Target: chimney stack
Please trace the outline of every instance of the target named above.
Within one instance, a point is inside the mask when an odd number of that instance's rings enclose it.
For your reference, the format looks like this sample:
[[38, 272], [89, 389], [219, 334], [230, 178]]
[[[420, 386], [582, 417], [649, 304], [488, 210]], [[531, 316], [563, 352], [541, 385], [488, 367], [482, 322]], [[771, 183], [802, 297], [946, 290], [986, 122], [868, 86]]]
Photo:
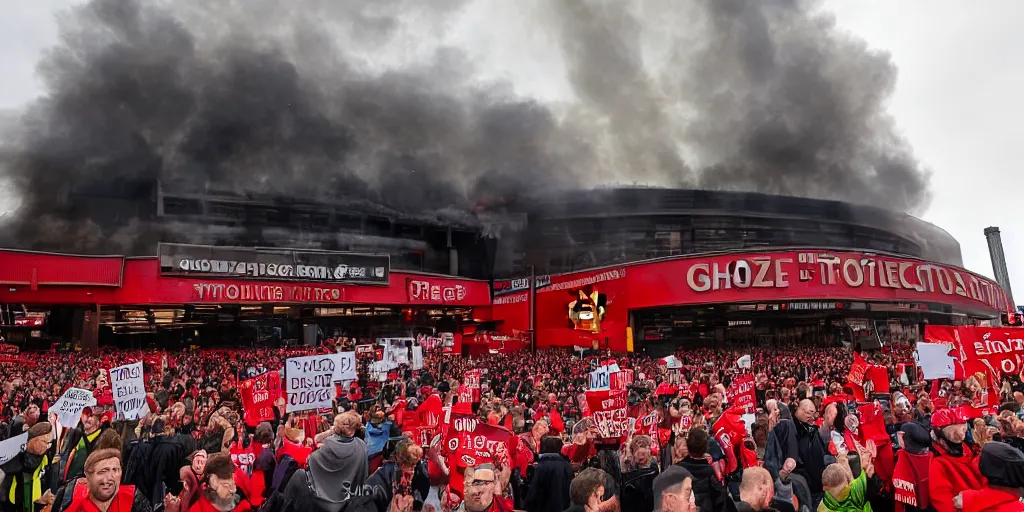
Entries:
[[988, 245], [994, 274], [996, 282], [1003, 288], [1011, 305], [1015, 305], [1012, 295], [1001, 238], [999, 227], [989, 227], [984, 230]]

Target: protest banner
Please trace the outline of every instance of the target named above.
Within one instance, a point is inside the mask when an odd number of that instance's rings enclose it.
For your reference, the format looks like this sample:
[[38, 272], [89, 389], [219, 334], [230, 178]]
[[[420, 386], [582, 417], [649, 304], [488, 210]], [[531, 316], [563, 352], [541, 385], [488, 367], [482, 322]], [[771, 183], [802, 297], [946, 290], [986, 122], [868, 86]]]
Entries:
[[423, 353], [423, 347], [417, 346], [412, 347], [412, 370], [421, 370], [424, 364]]
[[512, 433], [504, 428], [490, 425], [473, 415], [464, 415], [452, 413], [450, 417], [450, 425], [444, 439], [443, 449], [449, 458], [449, 467], [453, 468], [457, 466], [472, 467], [486, 463], [493, 463], [495, 456], [502, 452], [507, 457], [511, 452], [510, 446]]
[[0, 465], [5, 464], [15, 458], [16, 456], [25, 451], [28, 438], [28, 433], [26, 432], [15, 437], [0, 442]]
[[71, 387], [49, 408], [49, 413], [56, 414], [60, 425], [64, 427], [73, 429], [77, 426], [81, 419], [81, 414], [85, 407], [91, 407], [96, 405], [97, 401], [92, 392], [88, 390]]
[[325, 408], [330, 408], [335, 397], [336, 389], [334, 385], [334, 377], [337, 367], [335, 354], [316, 355], [291, 358], [287, 359], [285, 367], [287, 400], [286, 412], [291, 412]]
[[615, 373], [612, 373], [609, 380], [610, 384], [610, 389], [615, 390], [620, 390], [625, 389], [634, 382], [634, 370], [630, 369], [626, 369]]
[[630, 432], [630, 424], [628, 413], [627, 391], [622, 390], [586, 391], [586, 401], [601, 434], [604, 439], [624, 438]]
[[139, 361], [110, 369], [111, 385], [115, 408], [119, 416], [126, 420], [132, 421], [147, 415], [150, 411], [146, 402], [146, 398], [143, 363]]
[[755, 380], [753, 375], [746, 373], [738, 376], [733, 380], [727, 391], [730, 406], [742, 408], [746, 412], [750, 413], [754, 412], [757, 402], [755, 387]]
[[472, 403], [477, 403], [480, 401], [481, 387], [481, 380], [482, 374], [480, 370], [472, 370], [464, 373], [463, 383], [471, 395], [472, 399]]
[[589, 384], [589, 389], [593, 391], [610, 390], [610, 374], [607, 366], [599, 366], [597, 369], [590, 373]]
[[357, 370], [355, 352], [342, 352], [330, 355], [335, 359], [336, 369], [333, 378], [333, 382], [350, 381], [357, 380]]
[[274, 403], [281, 395], [280, 372], [272, 371], [243, 381], [239, 388], [239, 392], [243, 406], [244, 421], [249, 427], [254, 427], [263, 421], [272, 421], [275, 417], [273, 409]]

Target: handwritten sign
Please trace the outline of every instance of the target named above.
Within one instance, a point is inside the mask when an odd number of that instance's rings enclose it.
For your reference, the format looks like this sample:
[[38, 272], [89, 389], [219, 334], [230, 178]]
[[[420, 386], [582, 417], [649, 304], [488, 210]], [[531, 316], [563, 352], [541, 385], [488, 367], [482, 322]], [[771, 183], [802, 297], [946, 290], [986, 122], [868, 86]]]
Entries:
[[0, 465], [5, 464], [21, 453], [24, 452], [27, 444], [28, 437], [28, 433], [26, 432], [22, 434], [4, 441], [0, 443]]
[[471, 402], [476, 403], [480, 402], [481, 386], [481, 379], [482, 375], [480, 370], [472, 370], [464, 373], [464, 377], [463, 382], [471, 398]]
[[111, 386], [116, 411], [120, 416], [129, 421], [138, 419], [150, 413], [146, 400], [143, 362], [137, 362], [117, 367], [110, 370]]
[[590, 383], [589, 390], [606, 390], [610, 389], [610, 374], [606, 366], [602, 366], [590, 373]]
[[414, 346], [412, 349], [412, 370], [422, 370], [424, 363], [423, 352], [423, 348], [419, 346]]
[[57, 414], [59, 424], [64, 427], [71, 428], [75, 428], [81, 420], [81, 414], [85, 407], [95, 406], [97, 401], [92, 392], [84, 389], [71, 387], [48, 409], [52, 413]]
[[357, 369], [355, 352], [342, 352], [331, 355], [335, 360], [335, 374], [333, 378], [335, 382], [357, 380]]
[[326, 354], [292, 358], [287, 359], [285, 367], [286, 371], [286, 390], [288, 399], [285, 412], [291, 412], [325, 408], [330, 408], [336, 393], [334, 378], [338, 365], [334, 354]]

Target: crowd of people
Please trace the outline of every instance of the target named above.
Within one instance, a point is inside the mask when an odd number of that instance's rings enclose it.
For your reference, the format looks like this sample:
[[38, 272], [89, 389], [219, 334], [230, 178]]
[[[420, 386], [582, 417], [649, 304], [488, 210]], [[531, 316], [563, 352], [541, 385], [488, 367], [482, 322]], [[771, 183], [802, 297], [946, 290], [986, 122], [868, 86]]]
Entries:
[[[161, 352], [47, 353], [25, 356], [25, 364], [0, 365], [0, 440], [25, 435], [25, 443], [3, 457], [0, 508], [5, 512], [282, 511], [527, 511], [531, 512], [760, 511], [1022, 511], [1021, 490], [1024, 485], [1024, 384], [1011, 376], [1002, 384], [998, 409], [975, 415], [970, 405], [978, 389], [966, 382], [921, 382], [914, 378], [911, 346], [893, 346], [856, 357], [849, 349], [804, 347], [754, 348], [743, 352], [704, 349], [677, 352], [673, 363], [637, 355], [581, 355], [559, 350], [497, 354], [475, 359], [428, 353], [419, 371], [401, 365], [381, 380], [363, 372], [357, 380], [340, 385], [332, 408], [288, 413], [286, 395], [276, 399], [271, 415], [252, 422], [241, 392], [247, 380], [283, 368], [286, 358], [306, 354], [308, 350], [201, 350], [169, 354]], [[145, 361], [147, 415], [129, 421], [116, 411], [107, 369], [132, 361]], [[625, 416], [597, 414], [596, 408], [615, 401], [613, 391], [589, 391], [591, 371], [612, 364], [632, 377], [620, 386]], [[60, 425], [51, 407], [70, 387], [90, 390], [96, 399], [74, 426]], [[749, 402], [738, 399], [740, 381], [753, 382]], [[479, 375], [480, 385], [470, 394], [465, 381], [468, 371]], [[867, 367], [863, 381], [851, 376], [860, 363]]]

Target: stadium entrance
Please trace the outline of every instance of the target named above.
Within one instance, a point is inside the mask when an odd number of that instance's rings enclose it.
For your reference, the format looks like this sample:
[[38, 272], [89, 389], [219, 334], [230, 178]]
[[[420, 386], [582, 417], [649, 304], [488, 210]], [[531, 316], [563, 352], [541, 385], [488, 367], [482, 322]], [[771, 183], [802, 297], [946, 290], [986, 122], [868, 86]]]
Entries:
[[949, 305], [918, 303], [876, 303], [841, 301], [807, 301], [652, 308], [633, 312], [636, 351], [655, 357], [662, 357], [674, 351], [677, 347], [691, 348], [770, 347], [801, 345], [810, 346], [844, 346], [861, 350], [918, 340], [924, 324], [960, 325], [967, 322], [965, 316], [953, 314]]
[[[458, 332], [473, 322], [474, 310], [491, 305], [490, 287], [486, 281], [404, 271], [391, 271], [387, 255], [169, 245], [162, 245], [160, 257], [140, 258], [74, 256], [0, 250], [0, 304], [17, 305], [14, 309], [36, 312], [43, 318], [42, 325], [10, 327], [29, 333], [22, 337], [28, 349], [48, 347], [50, 338], [95, 352], [101, 344], [126, 348], [212, 346], [267, 346], [312, 345], [329, 340], [358, 344], [384, 337], [412, 337]], [[10, 323], [26, 322], [20, 315]]]

